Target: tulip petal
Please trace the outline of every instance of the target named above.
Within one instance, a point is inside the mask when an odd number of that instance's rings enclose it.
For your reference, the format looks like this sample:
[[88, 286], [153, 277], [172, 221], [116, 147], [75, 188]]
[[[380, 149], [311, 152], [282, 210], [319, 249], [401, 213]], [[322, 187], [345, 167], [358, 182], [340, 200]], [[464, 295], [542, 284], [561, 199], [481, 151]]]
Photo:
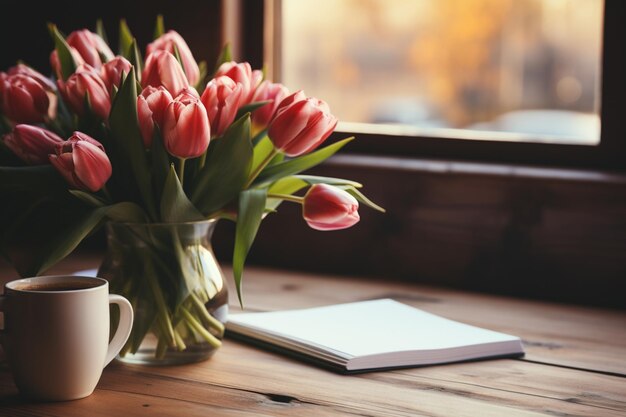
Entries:
[[276, 147], [282, 150], [288, 147], [289, 145], [307, 125], [314, 110], [307, 101], [300, 101], [295, 103], [276, 116], [269, 127], [268, 134], [270, 138]]
[[77, 141], [72, 152], [74, 167], [74, 172], [77, 179], [83, 186], [93, 192], [99, 191], [109, 178], [112, 172], [111, 165], [106, 153], [91, 143], [86, 141]]

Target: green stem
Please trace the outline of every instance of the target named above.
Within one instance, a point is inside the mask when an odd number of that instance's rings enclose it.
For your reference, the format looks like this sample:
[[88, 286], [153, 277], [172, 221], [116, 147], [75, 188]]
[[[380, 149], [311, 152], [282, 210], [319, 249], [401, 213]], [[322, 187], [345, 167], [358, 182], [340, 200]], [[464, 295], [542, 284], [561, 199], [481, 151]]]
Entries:
[[176, 346], [179, 351], [184, 351], [187, 347], [179, 333], [175, 330], [174, 329], [174, 334], [175, 338]]
[[205, 329], [196, 319], [184, 306], [180, 306], [179, 310], [189, 325], [205, 339], [208, 343], [217, 348], [221, 346], [222, 342]]
[[156, 301], [158, 312], [157, 320], [161, 326], [164, 338], [165, 336], [168, 340], [168, 344], [173, 347], [177, 346], [173, 327], [170, 318], [169, 312], [161, 290], [154, 276], [155, 272], [153, 269], [149, 260], [146, 261], [146, 273], [149, 284]]
[[184, 183], [184, 172], [186, 159], [184, 158], [179, 158], [178, 173], [179, 180], [181, 184], [181, 187]]
[[267, 195], [267, 198], [283, 199], [282, 200], [294, 202], [299, 204], [303, 204], [304, 198], [305, 197], [301, 197], [287, 194], [275, 194], [271, 193]]
[[207, 311], [205, 306], [195, 293], [191, 293], [191, 299], [196, 309], [201, 316], [209, 325], [213, 327], [221, 333], [219, 334], [223, 334], [225, 329], [223, 324], [216, 319]]
[[250, 187], [250, 186], [262, 171], [280, 151], [275, 148], [268, 155], [256, 168], [251, 174], [246, 184], [243, 188], [246, 189]]
[[158, 359], [163, 359], [166, 353], [167, 348], [167, 344], [164, 337], [159, 333], [157, 333], [158, 339], [157, 347], [156, 348], [155, 357]]

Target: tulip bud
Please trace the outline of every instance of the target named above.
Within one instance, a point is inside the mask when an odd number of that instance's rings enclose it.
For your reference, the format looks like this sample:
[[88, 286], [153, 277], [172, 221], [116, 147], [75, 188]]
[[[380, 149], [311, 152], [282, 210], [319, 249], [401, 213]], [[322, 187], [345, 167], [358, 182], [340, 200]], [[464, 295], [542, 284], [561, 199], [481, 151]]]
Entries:
[[56, 90], [56, 87], [52, 81], [48, 78], [42, 74], [30, 67], [21, 63], [7, 70], [7, 75], [15, 75], [20, 74], [25, 75], [37, 81], [42, 87], [48, 91], [53, 92]]
[[281, 102], [289, 93], [288, 89], [283, 85], [279, 83], [271, 83], [270, 81], [264, 80], [255, 91], [251, 102], [271, 101], [271, 102], [255, 110], [251, 114], [251, 120], [256, 129], [263, 129], [267, 127], [274, 116], [278, 107]]
[[156, 88], [148, 85], [137, 98], [137, 107], [139, 124], [146, 149], [151, 147], [152, 142], [155, 123], [162, 130], [164, 115], [168, 106], [173, 100], [171, 94], [162, 86]]
[[107, 87], [108, 92], [112, 92], [114, 86], [119, 87], [121, 80], [123, 74], [128, 74], [132, 68], [132, 64], [125, 58], [121, 56], [117, 56], [109, 61], [101, 67], [100, 74], [102, 79]]
[[174, 96], [178, 96], [183, 89], [189, 87], [189, 83], [180, 64], [172, 54], [166, 51], [156, 50], [147, 57], [141, 79], [143, 88], [150, 86], [157, 87], [162, 85]]
[[318, 147], [333, 131], [337, 123], [337, 118], [330, 113], [329, 106], [321, 100], [310, 98], [298, 100], [300, 92], [296, 92], [282, 101], [277, 110], [276, 114], [269, 127], [268, 134], [275, 147], [289, 156], [298, 156], [311, 151]]
[[76, 69], [75, 73], [70, 76], [67, 81], [57, 80], [60, 91], [65, 101], [73, 111], [82, 116], [85, 112], [85, 108], [86, 96], [89, 105], [94, 113], [102, 119], [107, 119], [111, 108], [111, 102], [109, 93], [107, 87], [96, 71], [90, 65], [85, 64]]
[[178, 158], [192, 158], [200, 156], [207, 150], [211, 136], [209, 121], [205, 107], [197, 96], [196, 91], [190, 88], [182, 91], [167, 108], [164, 116], [163, 129], [163, 134], [164, 144], [169, 153]]
[[195, 60], [189, 47], [183, 38], [175, 31], [171, 30], [162, 35], [147, 46], [146, 53], [147, 57], [156, 50], [161, 50], [169, 52], [174, 55], [176, 48], [180, 56], [187, 79], [191, 85], [196, 85], [198, 82], [200, 77], [200, 73], [198, 65]]
[[35, 165], [47, 164], [49, 160], [48, 155], [55, 152], [55, 146], [65, 141], [54, 133], [45, 129], [25, 124], [18, 124], [11, 133], [4, 136], [4, 143], [10, 150], [22, 160], [28, 164]]
[[210, 81], [202, 95], [201, 99], [207, 112], [213, 135], [218, 136], [222, 135], [229, 125], [233, 122], [238, 110], [243, 92], [243, 84], [237, 83], [227, 76], [220, 76]]
[[314, 229], [324, 231], [345, 229], [352, 226], [357, 223], [360, 219], [358, 212], [359, 205], [357, 200], [351, 195], [345, 191], [336, 187], [325, 184], [314, 184], [308, 191], [304, 197], [303, 206], [303, 217], [310, 227]]
[[50, 162], [71, 186], [81, 189], [95, 192], [99, 190], [106, 184], [112, 173], [112, 167], [103, 147], [99, 142], [85, 134], [80, 132], [74, 132], [73, 136], [67, 141], [56, 146], [54, 155], [49, 155]]
[[275, 112], [276, 117], [280, 112], [294, 103], [300, 101], [304, 100], [307, 98], [303, 90], [299, 90], [289, 95], [280, 102]]
[[[62, 73], [61, 66], [56, 49], [51, 52], [50, 57], [50, 64], [55, 75], [58, 80], [63, 80], [64, 78]], [[79, 53], [76, 48], [70, 47], [70, 52], [73, 58], [75, 65], [78, 67], [86, 63], [85, 62]]]
[[0, 89], [2, 92], [1, 98], [2, 102], [0, 106], [7, 117], [17, 123], [37, 123], [44, 122], [46, 118], [54, 118], [56, 111], [56, 97], [53, 90], [49, 85], [29, 75], [22, 73], [15, 73], [17, 74], [5, 76]]
[[231, 61], [222, 64], [218, 69], [215, 75], [215, 78], [222, 76], [227, 76], [237, 83], [242, 84], [243, 90], [241, 100], [239, 104], [241, 106], [250, 103], [255, 90], [260, 83], [263, 76], [262, 72], [258, 70], [252, 71], [250, 64], [246, 62], [238, 63]]
[[96, 69], [100, 69], [103, 63], [101, 56], [104, 58], [104, 63], [114, 58], [114, 54], [104, 40], [97, 34], [85, 29], [72, 32], [66, 39], [68, 45], [75, 48], [81, 56], [85, 63]]

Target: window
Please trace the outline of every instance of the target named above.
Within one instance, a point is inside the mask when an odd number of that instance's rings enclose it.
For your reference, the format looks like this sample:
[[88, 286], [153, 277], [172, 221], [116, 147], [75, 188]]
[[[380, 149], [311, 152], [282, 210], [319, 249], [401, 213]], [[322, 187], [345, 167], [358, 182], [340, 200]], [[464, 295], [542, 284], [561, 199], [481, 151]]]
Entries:
[[618, 0], [369, 0], [284, 0], [266, 2], [266, 34], [270, 34], [265, 60], [270, 62], [274, 77], [289, 85], [304, 86], [306, 93], [326, 99], [342, 122], [338, 130], [358, 133], [360, 140], [351, 147], [353, 151], [443, 158], [593, 167], [625, 167], [626, 131], [621, 125], [617, 104], [625, 96], [626, 88], [618, 73], [624, 70], [619, 42], [624, 33]]
[[[363, 124], [395, 124], [395, 131], [415, 131], [419, 129], [446, 128], [509, 132], [517, 134], [480, 135], [487, 138], [568, 143], [595, 144], [599, 143], [599, 72], [601, 56], [601, 28], [603, 4], [601, 0], [384, 0], [362, 1], [312, 0], [284, 0], [282, 4], [282, 80], [288, 85], [304, 86], [305, 91], [328, 100], [338, 117], [354, 128], [367, 129]], [[459, 136], [461, 132], [448, 131], [448, 135]]]

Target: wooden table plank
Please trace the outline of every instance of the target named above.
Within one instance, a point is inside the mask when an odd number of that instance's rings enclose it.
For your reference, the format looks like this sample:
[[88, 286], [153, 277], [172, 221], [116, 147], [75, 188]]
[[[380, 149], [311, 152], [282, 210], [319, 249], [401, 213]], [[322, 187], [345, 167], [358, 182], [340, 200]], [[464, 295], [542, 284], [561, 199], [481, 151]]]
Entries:
[[65, 410], [57, 404], [22, 404], [12, 395], [16, 393], [7, 381], [7, 373], [0, 374], [0, 392], [6, 393], [8, 387], [12, 392], [0, 400], [0, 410], [13, 411], [27, 410], [34, 415], [99, 415], [97, 404], [106, 404], [108, 415], [114, 415], [108, 405], [124, 402], [124, 415], [135, 415], [146, 403], [151, 415], [165, 415], [179, 407], [188, 415], [272, 415], [279, 416], [292, 414], [329, 416], [368, 415], [411, 416], [417, 415], [436, 416], [517, 416], [559, 415], [578, 416], [623, 416], [626, 410], [623, 378], [511, 360], [499, 360], [347, 376], [331, 373], [228, 340], [223, 349], [208, 362], [176, 367], [145, 367], [116, 364], [107, 368], [95, 394], [88, 399], [64, 404], [71, 413], [58, 413]]

